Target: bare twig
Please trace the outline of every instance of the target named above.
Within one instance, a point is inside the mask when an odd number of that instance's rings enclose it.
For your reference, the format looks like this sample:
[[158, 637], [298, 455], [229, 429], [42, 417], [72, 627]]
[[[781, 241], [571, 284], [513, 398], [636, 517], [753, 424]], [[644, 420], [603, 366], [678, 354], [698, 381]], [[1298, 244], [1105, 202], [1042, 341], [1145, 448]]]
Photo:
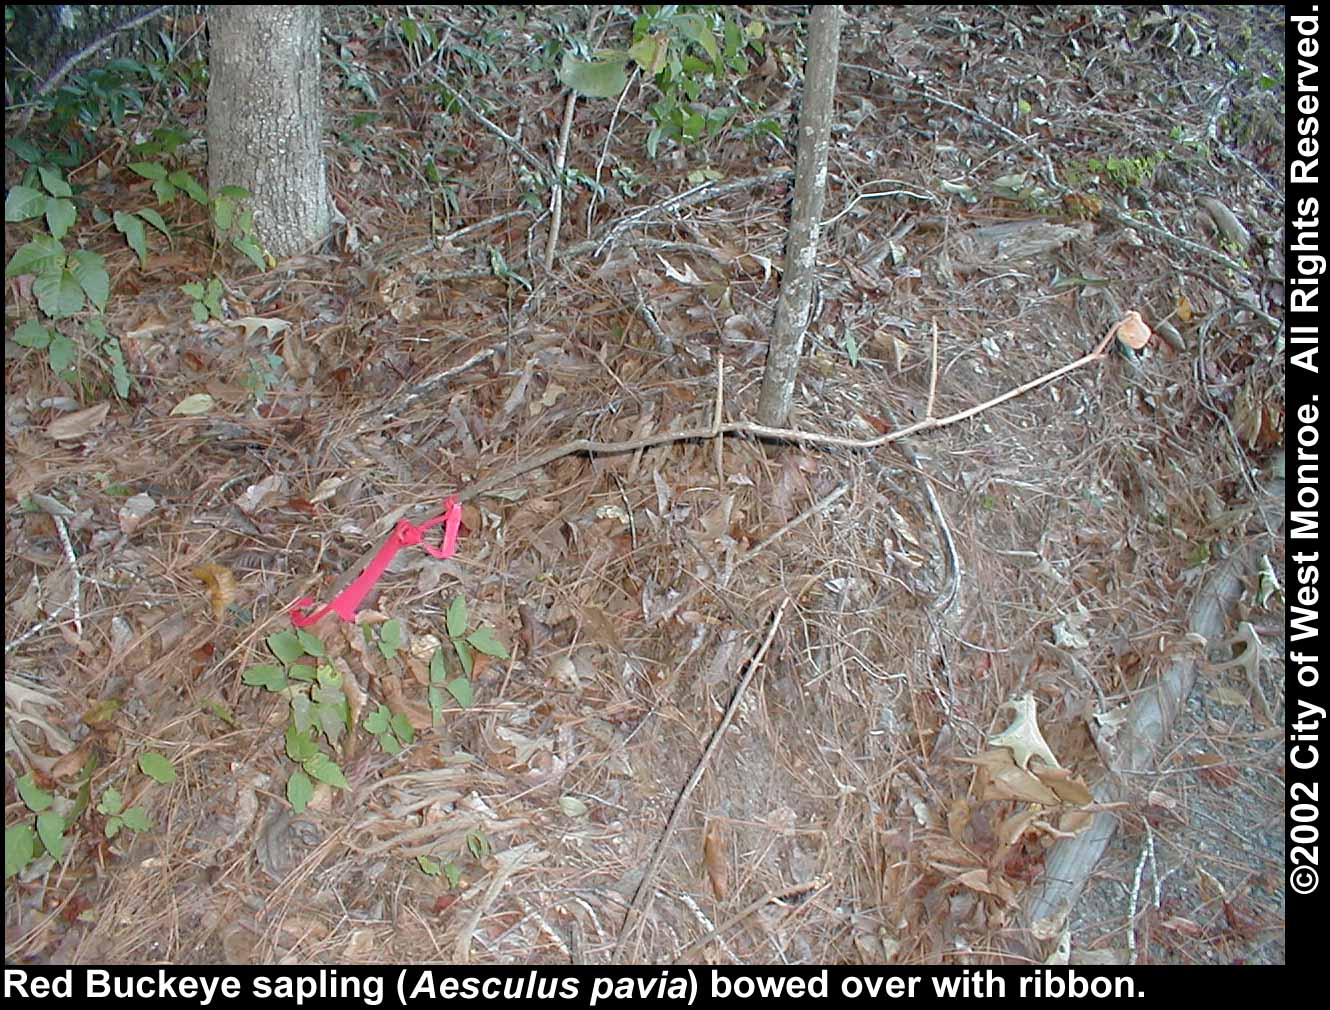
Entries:
[[555, 161], [550, 213], [551, 219], [544, 263], [547, 272], [552, 270], [556, 253], [563, 211], [564, 181], [568, 147], [577, 99], [576, 93], [570, 90], [567, 96], [557, 155]]
[[625, 919], [623, 928], [611, 959], [619, 963], [634, 929], [640, 933], [643, 906], [654, 891], [654, 878], [691, 798], [713, 756], [725, 738], [729, 726], [751, 682], [779, 628], [790, 600], [787, 596], [776, 610], [766, 637], [752, 659], [708, 745], [680, 794], [674, 808], [643, 876]]
[[533, 154], [516, 138], [509, 134], [482, 113], [475, 109], [459, 91], [452, 91], [451, 96], [474, 118], [508, 145], [530, 165], [534, 168], [541, 178], [549, 182], [549, 170], [545, 163]]
[[50, 515], [59, 533], [64, 555], [71, 571], [71, 589], [69, 597], [55, 608], [48, 618], [35, 624], [15, 639], [5, 644], [5, 655], [50, 626], [62, 624], [61, 615], [66, 611], [72, 611], [73, 616], [72, 621], [77, 636], [81, 639], [83, 634], [80, 603], [81, 591], [81, 578], [79, 569], [64, 519], [57, 515]]
[[[703, 440], [734, 434], [742, 434], [769, 440], [864, 451], [887, 445], [914, 434], [948, 426], [972, 417], [1106, 356], [1106, 349], [1124, 320], [1114, 324], [1091, 352], [1071, 363], [977, 405], [941, 418], [931, 417], [871, 439], [856, 439], [742, 422], [715, 423], [679, 431], [659, 432], [619, 442], [603, 442], [580, 438], [549, 448], [515, 465], [458, 491], [457, 499], [463, 501], [489, 493], [526, 474], [573, 454], [616, 455], [680, 441]], [[355, 565], [347, 569], [328, 592], [334, 596], [344, 590], [377, 553], [378, 545], [372, 545]], [[456, 368], [468, 367], [497, 351], [497, 345]], [[424, 386], [431, 387], [443, 379], [435, 375], [408, 395], [413, 400]]]

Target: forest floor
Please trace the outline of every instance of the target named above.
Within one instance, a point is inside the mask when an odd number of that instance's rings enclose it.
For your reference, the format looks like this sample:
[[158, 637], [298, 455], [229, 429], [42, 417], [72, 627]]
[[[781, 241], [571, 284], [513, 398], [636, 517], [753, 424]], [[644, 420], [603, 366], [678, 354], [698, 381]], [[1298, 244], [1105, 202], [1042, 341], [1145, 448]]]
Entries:
[[[553, 7], [526, 21], [452, 7], [430, 59], [356, 8], [326, 8], [324, 65], [330, 185], [344, 222], [332, 247], [260, 271], [193, 238], [155, 245], [145, 269], [112, 228], [79, 220], [78, 242], [107, 256], [115, 283], [104, 315], [137, 384], [129, 399], [55, 379], [43, 355], [12, 343], [14, 326], [37, 313], [29, 285], [6, 283], [6, 825], [33, 819], [15, 784], [27, 772], [68, 816], [63, 854], [36, 856], [5, 887], [9, 962], [351, 963], [360, 961], [826, 963], [1282, 963], [1284, 919], [1282, 669], [1266, 660], [1221, 667], [1242, 624], [1275, 656], [1282, 652], [1283, 537], [1263, 519], [1259, 491], [1283, 472], [1283, 20], [1273, 8], [847, 8], [816, 299], [789, 428], [828, 439], [668, 434], [753, 419], [787, 231], [802, 43], [795, 14], [768, 7], [767, 53], [737, 85], [782, 123], [784, 142], [727, 127], [704, 143], [647, 157], [642, 82], [623, 101], [578, 100], [566, 163], [602, 186], [569, 191], [552, 271], [544, 268], [550, 196], [534, 171], [557, 153], [566, 95], [537, 56], [558, 30]], [[433, 519], [451, 494], [464, 496], [459, 551], [447, 560], [405, 548], [351, 626], [329, 617], [312, 628], [358, 721], [332, 750], [347, 787], [319, 786], [301, 813], [288, 801], [287, 698], [258, 686], [297, 597], [320, 599], [402, 520]], [[1148, 768], [1110, 773], [1111, 729], [1179, 663], [1189, 688]], [[1071, 845], [1098, 812], [1117, 829], [1072, 904], [1050, 922], [1027, 919], [1054, 845]], [[872, 448], [852, 443], [975, 406], [1082, 357], [1130, 310], [1156, 330], [1146, 348], [1111, 353], [961, 422]], [[153, 201], [117, 143], [74, 174], [109, 212]], [[1236, 561], [1243, 592], [1225, 602], [1224, 626], [1203, 641], [1191, 619], [1215, 568]], [[1056, 769], [991, 742], [1014, 720], [1008, 701], [1031, 706]], [[197, 90], [147, 111], [203, 136], [204, 102]], [[221, 279], [220, 311], [197, 323], [182, 283]], [[153, 823], [108, 839], [110, 787]], [[403, 749], [393, 756], [363, 726], [386, 702]], [[552, 452], [581, 438], [637, 445], [615, 453]], [[454, 644], [483, 627], [485, 637], [465, 677]], [[6, 225], [8, 248], [27, 240], [32, 225]]]

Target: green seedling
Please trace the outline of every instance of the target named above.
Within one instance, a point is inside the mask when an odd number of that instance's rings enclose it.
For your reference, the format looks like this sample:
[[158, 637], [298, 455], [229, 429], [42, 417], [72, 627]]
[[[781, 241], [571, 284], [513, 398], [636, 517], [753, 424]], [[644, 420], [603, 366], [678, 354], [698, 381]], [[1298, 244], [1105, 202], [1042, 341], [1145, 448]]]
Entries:
[[105, 834], [108, 839], [114, 838], [122, 829], [126, 828], [139, 834], [152, 830], [152, 824], [144, 808], [140, 806], [124, 809], [123, 799], [118, 789], [110, 788], [104, 792], [96, 810], [107, 817], [105, 828]]
[[30, 771], [16, 781], [17, 788], [24, 805], [35, 816], [34, 820], [22, 822], [6, 829], [5, 842], [5, 880], [20, 874], [43, 851], [50, 854], [57, 862], [63, 858], [67, 841], [64, 834], [68, 824], [65, 816], [54, 811], [55, 797], [38, 786]]
[[336, 749], [344, 732], [351, 728], [350, 707], [342, 687], [342, 675], [330, 664], [318, 662], [326, 657], [326, 649], [317, 637], [303, 629], [276, 633], [268, 637], [265, 643], [279, 663], [258, 665], [245, 671], [241, 678], [246, 685], [259, 687], [287, 698], [291, 713], [285, 736], [285, 753], [299, 768], [288, 777], [286, 794], [297, 813], [303, 812], [314, 795], [314, 782], [319, 781], [340, 789], [349, 787], [340, 766], [321, 749], [320, 738]]
[[386, 705], [380, 704], [375, 712], [366, 717], [361, 725], [376, 738], [381, 748], [387, 753], [394, 756], [400, 753], [405, 746], [415, 741], [415, 733], [408, 718], [400, 713], [394, 714]]

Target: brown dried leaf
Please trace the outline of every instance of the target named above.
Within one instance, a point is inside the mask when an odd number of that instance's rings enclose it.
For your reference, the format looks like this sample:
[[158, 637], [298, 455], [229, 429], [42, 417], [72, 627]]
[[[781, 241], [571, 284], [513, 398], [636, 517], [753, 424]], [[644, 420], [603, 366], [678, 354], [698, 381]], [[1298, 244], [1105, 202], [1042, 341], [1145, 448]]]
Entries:
[[208, 587], [212, 611], [216, 620], [220, 622], [224, 619], [227, 607], [237, 598], [237, 585], [233, 574], [227, 567], [214, 563], [209, 563], [192, 568], [191, 575], [201, 581]]
[[1079, 778], [1073, 779], [1070, 771], [1066, 769], [1052, 768], [1042, 765], [1037, 765], [1032, 769], [1041, 782], [1053, 790], [1064, 803], [1086, 805], [1093, 802], [1093, 796], [1087, 785]]
[[47, 436], [56, 440], [75, 440], [83, 437], [99, 426], [106, 417], [110, 408], [110, 402], [106, 401], [95, 406], [59, 417], [50, 423], [44, 431]]
[[1138, 350], [1144, 347], [1149, 341], [1152, 334], [1150, 329], [1139, 313], [1133, 310], [1129, 312], [1119, 326], [1117, 333], [1118, 338], [1125, 344], [1133, 349]]
[[1032, 774], [1018, 767], [1014, 762], [1010, 750], [1004, 749], [983, 752], [974, 759], [960, 758], [961, 763], [973, 764], [979, 767], [978, 798], [985, 800], [1016, 800], [1054, 806], [1059, 802], [1057, 794], [1042, 783]]
[[719, 821], [713, 820], [708, 822], [704, 833], [703, 844], [703, 863], [714, 894], [718, 901], [725, 901], [729, 893], [729, 868], [725, 853], [725, 845], [721, 834]]

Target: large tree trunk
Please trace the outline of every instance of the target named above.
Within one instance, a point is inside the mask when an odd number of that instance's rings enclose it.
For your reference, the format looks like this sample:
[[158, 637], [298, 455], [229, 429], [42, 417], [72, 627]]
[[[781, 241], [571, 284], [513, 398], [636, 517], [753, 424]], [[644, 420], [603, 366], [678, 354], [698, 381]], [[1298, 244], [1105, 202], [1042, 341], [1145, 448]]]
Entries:
[[758, 407], [758, 422], [768, 426], [784, 426], [791, 408], [795, 380], [810, 308], [820, 222], [825, 199], [827, 161], [838, 63], [838, 51], [843, 9], [840, 5], [817, 5], [810, 16], [810, 35], [798, 135], [795, 190], [782, 282]]
[[321, 143], [323, 115], [320, 82], [320, 6], [250, 6], [228, 5], [210, 7], [210, 83], [207, 106], [210, 191], [215, 194], [224, 186], [239, 186], [251, 192], [256, 237], [274, 257], [289, 256], [310, 247], [326, 237], [332, 224]]

